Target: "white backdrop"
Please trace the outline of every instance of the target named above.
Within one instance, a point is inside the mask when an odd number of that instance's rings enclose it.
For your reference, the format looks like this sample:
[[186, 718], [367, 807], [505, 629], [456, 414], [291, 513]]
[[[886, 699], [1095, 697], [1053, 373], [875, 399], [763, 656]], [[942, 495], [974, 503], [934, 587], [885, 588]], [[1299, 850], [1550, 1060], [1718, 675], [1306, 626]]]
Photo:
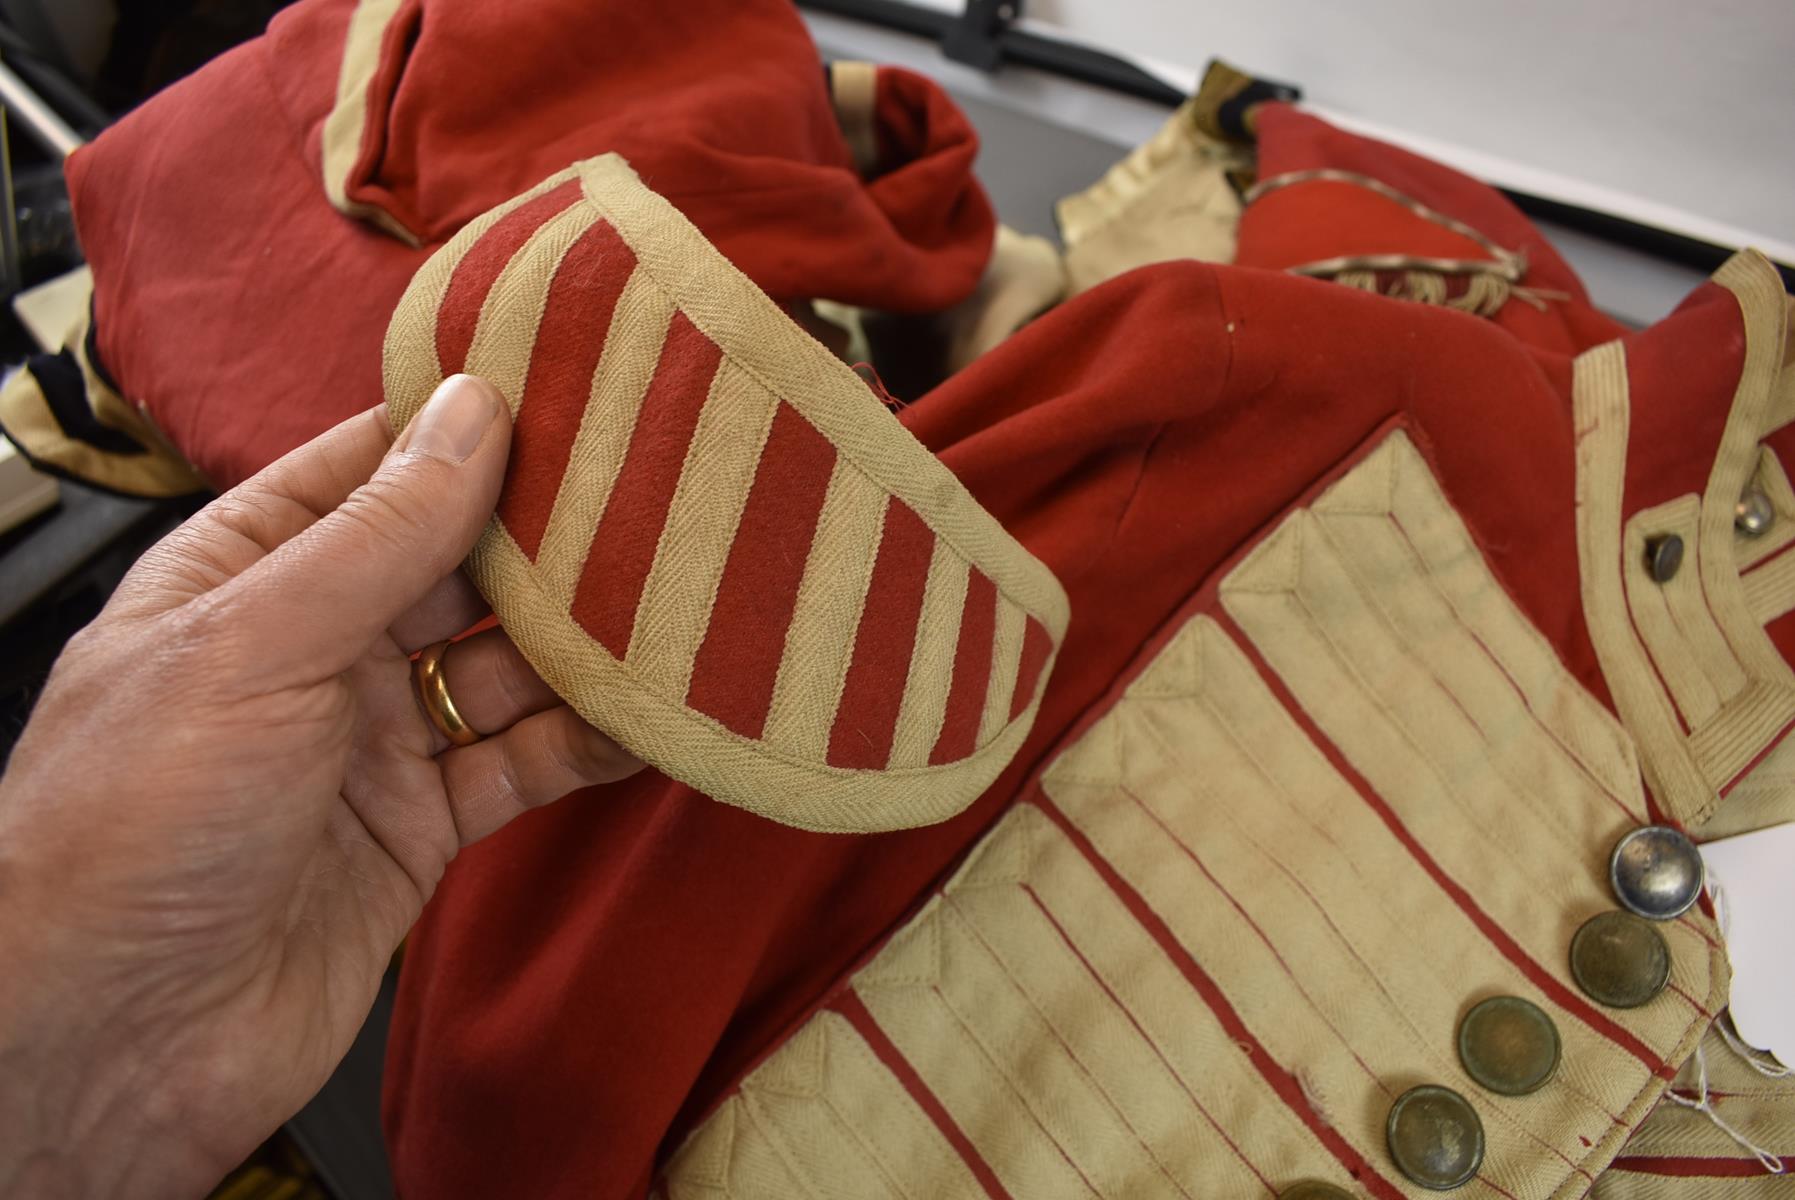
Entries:
[[[1491, 0], [1478, 4], [1428, 0], [1027, 0], [1024, 27], [1121, 53], [1188, 89], [1210, 56], [1304, 87], [1306, 100], [1325, 115], [1433, 155], [1489, 180], [1669, 227], [1725, 244], [1753, 243], [1787, 262], [1795, 258], [1795, 3], [1790, 0]], [[919, 0], [955, 12], [960, 0]]]

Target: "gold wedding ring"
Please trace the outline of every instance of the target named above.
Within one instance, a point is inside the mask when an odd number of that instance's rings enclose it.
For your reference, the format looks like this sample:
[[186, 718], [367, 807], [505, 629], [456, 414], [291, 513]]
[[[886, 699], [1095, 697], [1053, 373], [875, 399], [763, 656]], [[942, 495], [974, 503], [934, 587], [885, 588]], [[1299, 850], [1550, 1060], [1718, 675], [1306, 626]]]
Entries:
[[415, 661], [413, 672], [420, 703], [432, 724], [455, 746], [466, 746], [480, 741], [483, 735], [474, 730], [460, 714], [448, 690], [443, 661], [449, 641], [440, 641], [422, 649]]

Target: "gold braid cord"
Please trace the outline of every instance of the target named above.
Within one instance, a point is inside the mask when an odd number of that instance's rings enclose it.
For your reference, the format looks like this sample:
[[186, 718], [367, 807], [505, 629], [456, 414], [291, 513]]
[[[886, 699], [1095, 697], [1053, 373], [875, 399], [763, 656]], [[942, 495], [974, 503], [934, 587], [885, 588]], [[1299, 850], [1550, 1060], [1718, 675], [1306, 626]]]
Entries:
[[[1330, 279], [1339, 284], [1390, 297], [1459, 310], [1482, 316], [1493, 316], [1515, 298], [1543, 311], [1547, 301], [1569, 299], [1563, 292], [1520, 286], [1528, 266], [1524, 252], [1505, 249], [1467, 224], [1431, 208], [1372, 177], [1340, 170], [1319, 169], [1287, 173], [1261, 181], [1245, 195], [1248, 205], [1267, 194], [1295, 184], [1318, 181], [1341, 182], [1363, 187], [1408, 209], [1412, 214], [1475, 242], [1491, 256], [1487, 259], [1444, 258], [1399, 254], [1378, 254], [1342, 256], [1289, 267], [1291, 273]], [[1448, 279], [1464, 279], [1464, 287], [1455, 293], [1449, 286]]]

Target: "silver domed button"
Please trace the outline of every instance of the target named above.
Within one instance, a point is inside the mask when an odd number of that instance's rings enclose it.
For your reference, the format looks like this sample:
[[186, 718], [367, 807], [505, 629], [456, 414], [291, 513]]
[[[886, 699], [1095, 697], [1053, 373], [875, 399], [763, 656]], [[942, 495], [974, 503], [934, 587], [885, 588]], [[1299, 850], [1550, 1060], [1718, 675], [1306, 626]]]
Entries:
[[1648, 826], [1632, 830], [1615, 845], [1610, 862], [1610, 877], [1615, 896], [1625, 908], [1638, 915], [1655, 920], [1670, 920], [1682, 914], [1696, 902], [1704, 883], [1703, 861], [1697, 848], [1683, 833], [1666, 826]]
[[1759, 537], [1770, 529], [1775, 519], [1775, 510], [1769, 498], [1763, 491], [1754, 488], [1745, 491], [1737, 503], [1735, 510], [1735, 527], [1749, 537]]

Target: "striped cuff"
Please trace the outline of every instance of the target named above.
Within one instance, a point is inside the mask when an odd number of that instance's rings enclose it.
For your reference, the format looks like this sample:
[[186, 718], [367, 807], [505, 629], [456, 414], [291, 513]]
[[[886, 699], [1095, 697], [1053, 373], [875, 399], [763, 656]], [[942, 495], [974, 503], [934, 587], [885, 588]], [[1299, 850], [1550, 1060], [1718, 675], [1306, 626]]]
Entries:
[[965, 809], [1012, 759], [1027, 734], [1069, 613], [1060, 586], [869, 393], [860, 379], [799, 328], [616, 155], [579, 163], [472, 223], [420, 269], [394, 314], [385, 346], [385, 394], [395, 425], [408, 421], [444, 375], [465, 370], [491, 379], [509, 399], [516, 422], [513, 461], [495, 520], [468, 561], [469, 571], [528, 660], [577, 711], [646, 761], [712, 797], [804, 829], [858, 833], [935, 823]]

